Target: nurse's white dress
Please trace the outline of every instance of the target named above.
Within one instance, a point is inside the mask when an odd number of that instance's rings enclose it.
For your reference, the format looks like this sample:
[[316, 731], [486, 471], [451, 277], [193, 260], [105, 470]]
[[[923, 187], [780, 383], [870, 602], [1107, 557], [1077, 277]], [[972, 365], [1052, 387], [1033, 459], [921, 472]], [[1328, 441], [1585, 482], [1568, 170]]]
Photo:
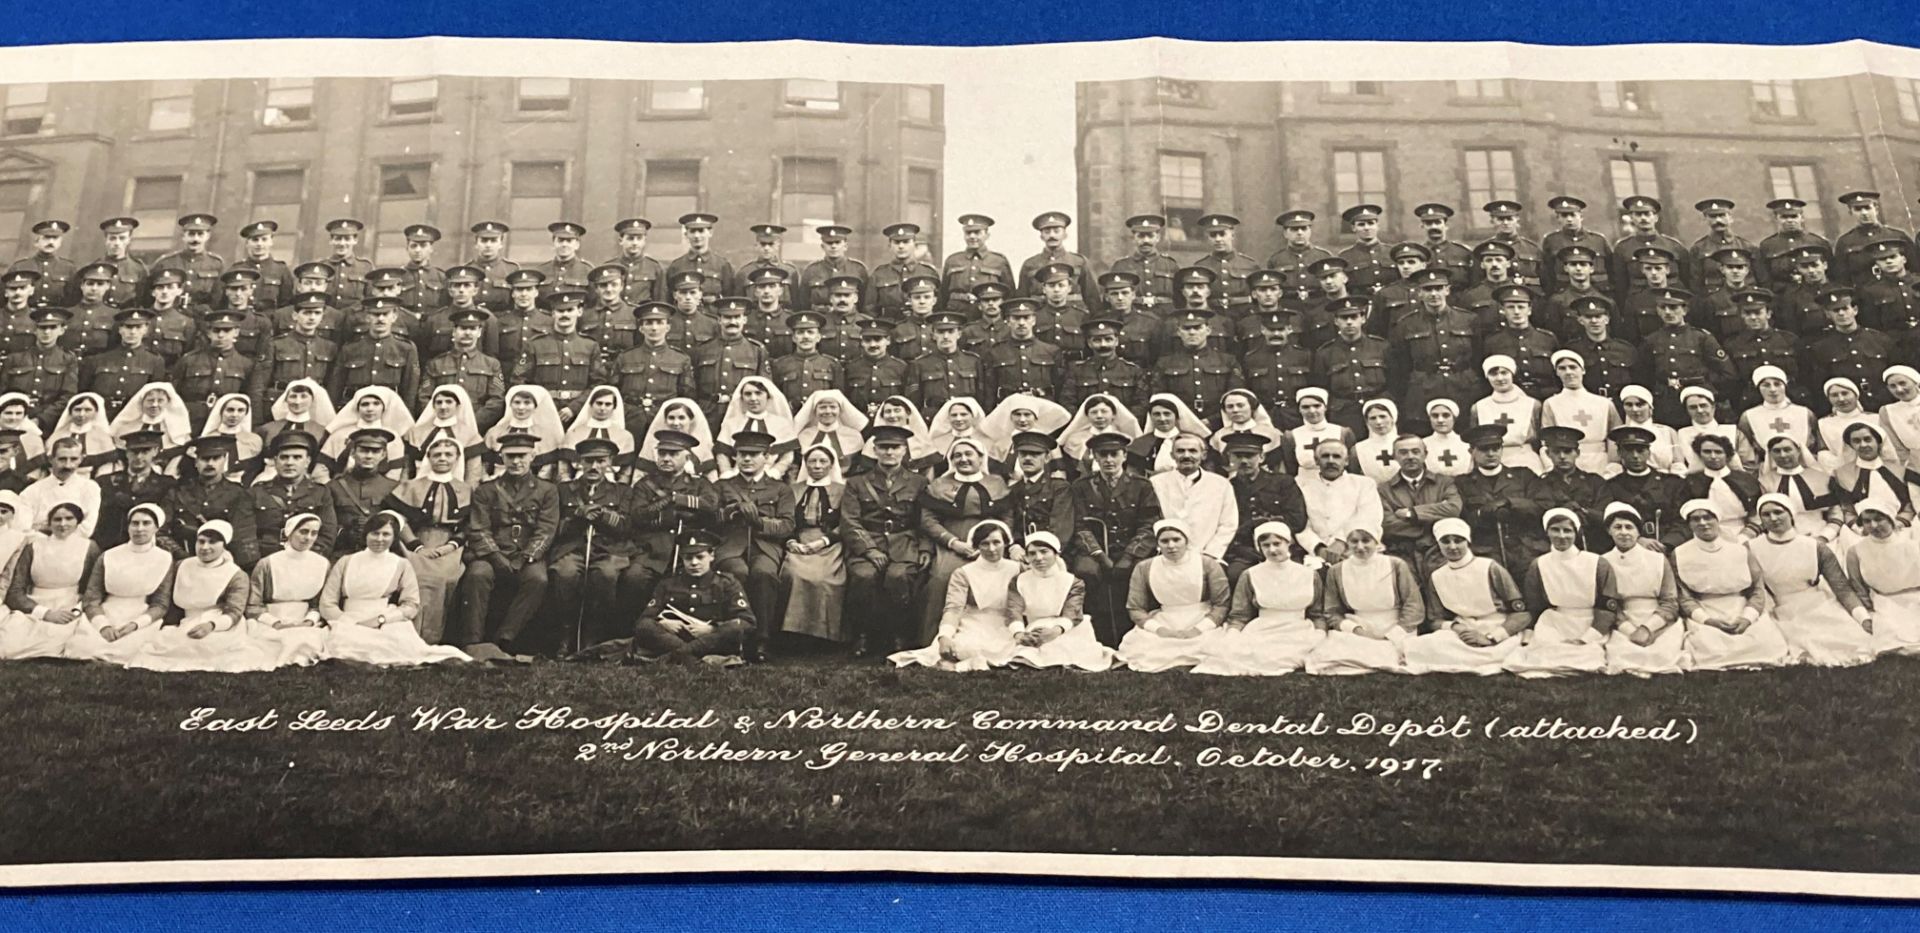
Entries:
[[[1013, 657], [1017, 648], [1007, 617], [1007, 592], [1021, 568], [1020, 562], [1007, 558], [992, 561], [976, 558], [957, 568], [949, 578], [940, 622], [934, 640], [922, 648], [898, 652], [888, 657], [898, 667], [919, 665], [947, 670], [970, 672], [1005, 666]], [[941, 635], [949, 638], [957, 660], [949, 662], [942, 659], [938, 642]]]
[[1522, 677], [1535, 678], [1602, 672], [1606, 666], [1605, 636], [1595, 628], [1597, 612], [1614, 599], [1611, 569], [1597, 554], [1572, 548], [1565, 551], [1551, 551], [1536, 559], [1529, 571], [1528, 591], [1537, 586], [1548, 604], [1522, 636], [1523, 646], [1506, 660], [1505, 669]]
[[[82, 603], [86, 613], [72, 639], [66, 645], [66, 657], [125, 665], [160, 634], [169, 604], [170, 576], [175, 564], [171, 554], [154, 543], [139, 547], [129, 542], [107, 550], [95, 564], [84, 587]], [[135, 630], [111, 642], [99, 634], [103, 627], [117, 627], [131, 621], [137, 624]]]
[[[250, 586], [247, 576], [227, 553], [218, 560], [210, 565], [196, 557], [184, 558], [174, 569], [171, 603], [183, 615], [178, 624], [163, 628], [144, 648], [127, 662], [128, 667], [161, 671], [205, 671], [236, 672], [272, 670], [277, 653], [271, 647], [253, 638], [243, 619]], [[200, 639], [191, 638], [188, 633], [203, 622], [212, 622], [213, 630]]]
[[[329, 568], [327, 559], [311, 550], [299, 551], [285, 548], [262, 559], [252, 573], [247, 625], [252, 636], [275, 650], [277, 667], [313, 665], [322, 657], [327, 629], [320, 621], [318, 606]], [[312, 624], [275, 627], [275, 622], [298, 623], [308, 619]]]
[[[472, 659], [456, 647], [427, 644], [413, 624], [420, 607], [419, 585], [411, 564], [390, 550], [378, 554], [368, 551], [353, 552], [337, 561], [329, 571], [321, 596], [321, 614], [328, 624], [322, 659], [338, 659], [385, 666], [400, 666]], [[378, 626], [365, 624], [385, 615], [387, 622]]]
[[[1142, 610], [1149, 614], [1123, 637], [1117, 652], [1130, 669], [1146, 672], [1160, 672], [1197, 665], [1207, 658], [1221, 632], [1211, 615], [1216, 608], [1223, 609], [1229, 595], [1224, 591], [1225, 571], [1217, 562], [1191, 550], [1178, 564], [1159, 554], [1135, 566], [1130, 586], [1129, 611]], [[1196, 637], [1176, 638], [1165, 633], [1198, 629]]]
[[[1503, 672], [1506, 660], [1521, 647], [1521, 641], [1506, 629], [1507, 613], [1525, 609], [1517, 588], [1505, 570], [1488, 558], [1476, 555], [1459, 566], [1444, 565], [1434, 571], [1431, 578], [1434, 595], [1443, 609], [1442, 618], [1451, 617], [1440, 630], [1409, 639], [1404, 646], [1407, 669], [1412, 673], [1465, 673], [1485, 676]], [[1480, 648], [1466, 643], [1451, 627], [1459, 623], [1474, 631], [1500, 640]]]
[[1039, 668], [1069, 668], [1088, 671], [1105, 671], [1119, 664], [1117, 653], [1099, 642], [1090, 621], [1083, 615], [1085, 584], [1057, 560], [1052, 573], [1040, 574], [1029, 569], [1018, 574], [1008, 592], [1006, 613], [1011, 629], [1022, 632], [1055, 625], [1065, 627], [1061, 633], [1042, 645], [1017, 647], [1011, 659], [1011, 664]]
[[1330, 618], [1339, 620], [1337, 627], [1329, 628], [1320, 644], [1311, 651], [1303, 664], [1307, 673], [1317, 675], [1353, 675], [1380, 672], [1406, 673], [1403, 648], [1424, 615], [1424, 606], [1417, 582], [1407, 564], [1399, 558], [1380, 553], [1365, 561], [1350, 557], [1330, 566], [1326, 571], [1323, 612]]
[[1813, 537], [1800, 534], [1783, 542], [1764, 536], [1748, 542], [1766, 588], [1774, 600], [1776, 617], [1797, 662], [1825, 666], [1849, 666], [1865, 663], [1874, 657], [1872, 638], [1850, 614], [1858, 600], [1830, 550]]
[[1897, 533], [1884, 540], [1864, 536], [1853, 548], [1848, 557], [1849, 575], [1871, 602], [1874, 628], [1869, 644], [1876, 655], [1892, 653], [1920, 656], [1920, 545], [1910, 533]]
[[[1685, 627], [1677, 622], [1678, 604], [1670, 566], [1663, 554], [1635, 545], [1624, 551], [1614, 548], [1601, 557], [1612, 567], [1615, 586], [1621, 602], [1614, 629], [1607, 639], [1605, 647], [1608, 673], [1642, 676], [1681, 672], [1685, 648]], [[1657, 627], [1666, 625], [1648, 645], [1634, 644], [1628, 632], [1629, 627]]]
[[1309, 655], [1325, 641], [1325, 633], [1307, 614], [1318, 609], [1322, 597], [1319, 577], [1314, 571], [1292, 561], [1280, 564], [1264, 561], [1248, 568], [1237, 581], [1228, 615], [1229, 626], [1211, 641], [1207, 657], [1192, 670], [1198, 674], [1237, 675], [1277, 675], [1302, 670]]
[[[1746, 547], [1722, 536], [1710, 545], [1695, 539], [1682, 543], [1673, 553], [1682, 614], [1686, 627], [1686, 644], [1681, 666], [1687, 670], [1725, 670], [1770, 668], [1789, 663], [1793, 652], [1771, 611], [1764, 611]], [[1760, 611], [1744, 632], [1737, 635], [1695, 620], [1702, 611], [1737, 620], [1750, 606]]]
[[81, 602], [81, 583], [98, 556], [91, 541], [76, 530], [63, 540], [38, 534], [17, 554], [8, 599], [10, 611], [0, 622], [0, 659], [20, 659], [64, 656], [67, 643], [78, 630], [80, 618], [62, 624], [45, 620], [47, 610], [79, 610]]

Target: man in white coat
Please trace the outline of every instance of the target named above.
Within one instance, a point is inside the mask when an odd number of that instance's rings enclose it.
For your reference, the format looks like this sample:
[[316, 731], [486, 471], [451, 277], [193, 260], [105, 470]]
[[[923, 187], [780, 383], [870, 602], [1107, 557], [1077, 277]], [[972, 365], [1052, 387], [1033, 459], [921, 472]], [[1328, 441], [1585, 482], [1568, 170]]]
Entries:
[[47, 451], [49, 474], [26, 487], [20, 494], [21, 503], [37, 531], [46, 531], [48, 511], [59, 503], [71, 503], [81, 508], [83, 517], [78, 528], [78, 535], [90, 538], [97, 523], [101, 502], [101, 489], [94, 480], [77, 472], [84, 459], [83, 442], [76, 437], [66, 436], [54, 441]]
[[1238, 503], [1231, 483], [1226, 477], [1201, 469], [1206, 451], [1206, 439], [1194, 434], [1184, 433], [1174, 440], [1172, 451], [1176, 469], [1154, 475], [1151, 480], [1164, 517], [1181, 519], [1192, 529], [1191, 547], [1216, 560], [1223, 560], [1240, 522]]
[[1347, 534], [1357, 528], [1366, 529], [1377, 538], [1381, 537], [1384, 512], [1378, 485], [1363, 475], [1347, 471], [1348, 450], [1340, 440], [1329, 438], [1318, 442], [1312, 450], [1317, 471], [1298, 480], [1307, 508], [1309, 527], [1298, 535], [1299, 544], [1310, 554], [1334, 563], [1345, 556]]

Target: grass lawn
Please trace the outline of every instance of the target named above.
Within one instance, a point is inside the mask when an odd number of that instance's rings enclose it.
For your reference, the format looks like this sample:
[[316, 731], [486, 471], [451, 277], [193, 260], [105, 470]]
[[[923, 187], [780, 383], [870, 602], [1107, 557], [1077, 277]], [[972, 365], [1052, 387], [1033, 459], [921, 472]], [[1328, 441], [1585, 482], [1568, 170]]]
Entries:
[[[1863, 668], [1549, 681], [1444, 676], [1241, 679], [1165, 675], [1017, 672], [959, 675], [796, 660], [740, 670], [567, 666], [379, 671], [337, 665], [253, 675], [169, 675], [45, 662], [1, 663], [0, 782], [0, 860], [9, 862], [295, 856], [365, 856], [781, 847], [1266, 855], [1735, 866], [1920, 872], [1920, 660], [1888, 659]], [[1174, 718], [1186, 726], [1211, 709], [1235, 721], [1310, 720], [1320, 712], [1337, 728], [1362, 712], [1389, 721], [1466, 717], [1471, 737], [1313, 736], [973, 729], [976, 709], [1016, 718]], [[658, 739], [821, 756], [820, 746], [840, 741], [865, 751], [967, 751], [947, 763], [846, 762], [817, 771], [797, 762], [623, 760]], [[622, 730], [626, 748], [576, 760], [599, 731], [518, 730], [511, 726], [531, 705], [568, 706], [588, 715], [715, 712], [714, 726]], [[1541, 718], [1604, 726], [1617, 715], [1636, 726], [1680, 719], [1681, 742], [1488, 739], [1479, 730], [1492, 717], [1529, 726]], [[1166, 764], [1058, 766], [981, 761], [991, 742], [1024, 742], [1030, 751], [1127, 749], [1145, 755], [1164, 745]], [[786, 710], [817, 705], [838, 712], [955, 719], [955, 729], [762, 728]], [[1196, 761], [1208, 746], [1248, 756], [1263, 746], [1279, 754], [1340, 755], [1353, 767], [1202, 768]], [[200, 706], [241, 718], [277, 710], [277, 727], [252, 733], [184, 731], [178, 725]], [[413, 709], [456, 706], [510, 723], [503, 729], [415, 731]], [[348, 719], [395, 713], [389, 729], [359, 732], [292, 731], [288, 724], [314, 708]], [[1388, 776], [1373, 758], [1415, 758], [1413, 768]], [[762, 724], [739, 732], [741, 715]]]

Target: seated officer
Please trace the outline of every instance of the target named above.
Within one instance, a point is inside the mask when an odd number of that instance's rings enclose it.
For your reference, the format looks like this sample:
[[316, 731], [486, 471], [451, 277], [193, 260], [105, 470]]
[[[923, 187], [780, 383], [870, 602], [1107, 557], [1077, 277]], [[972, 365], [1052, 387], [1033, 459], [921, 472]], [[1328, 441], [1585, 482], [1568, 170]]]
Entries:
[[783, 615], [779, 604], [785, 589], [778, 574], [787, 539], [793, 534], [796, 503], [792, 485], [764, 474], [769, 452], [776, 440], [770, 435], [753, 431], [740, 431], [733, 438], [734, 457], [739, 473], [716, 484], [721, 503], [721, 539], [716, 557], [718, 567], [743, 583], [757, 616], [766, 620], [765, 635], [772, 636]]
[[617, 595], [622, 576], [632, 565], [633, 546], [627, 529], [631, 500], [628, 490], [608, 476], [619, 446], [607, 439], [587, 438], [575, 444], [581, 476], [561, 486], [559, 498], [560, 523], [550, 564], [550, 582], [556, 597], [554, 603], [568, 640], [573, 640], [578, 626], [579, 638], [574, 650], [614, 637], [613, 620], [619, 615]]
[[697, 664], [704, 660], [726, 666], [741, 655], [756, 633], [756, 617], [740, 582], [730, 574], [714, 569], [714, 555], [717, 542], [710, 533], [698, 529], [689, 531], [678, 541], [679, 569], [660, 584], [635, 623], [628, 656], [628, 661], [663, 661], [676, 664]]
[[[514, 431], [501, 437], [498, 448], [504, 471], [498, 478], [478, 485], [474, 493], [469, 518], [467, 566], [460, 583], [462, 611], [450, 641], [477, 658], [498, 660], [518, 654], [516, 642], [538, 611], [549, 584], [545, 555], [557, 532], [559, 517], [557, 486], [532, 474], [532, 458], [540, 440], [532, 434]], [[495, 647], [501, 658], [486, 650], [474, 651], [481, 644]], [[494, 601], [496, 591], [505, 598]]]

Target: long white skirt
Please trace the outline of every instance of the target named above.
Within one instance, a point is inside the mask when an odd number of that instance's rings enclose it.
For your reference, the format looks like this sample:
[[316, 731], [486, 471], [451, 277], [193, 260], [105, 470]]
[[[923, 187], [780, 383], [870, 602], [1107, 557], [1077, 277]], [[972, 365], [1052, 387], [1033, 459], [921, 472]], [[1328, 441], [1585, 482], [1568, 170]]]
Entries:
[[1087, 671], [1106, 671], [1120, 663], [1116, 652], [1098, 641], [1090, 622], [1083, 620], [1070, 626], [1052, 640], [1036, 647], [1019, 646], [1010, 660], [1010, 664], [1037, 668], [1070, 668]]
[[1320, 644], [1313, 649], [1304, 662], [1306, 672], [1313, 675], [1345, 676], [1379, 672], [1407, 673], [1402, 645], [1411, 637], [1398, 623], [1398, 613], [1393, 611], [1360, 613], [1352, 618], [1361, 633], [1328, 630]]
[[[20, 659], [62, 657], [67, 644], [78, 629], [79, 618], [62, 624], [36, 619], [24, 612], [12, 611], [0, 620], [0, 659]], [[77, 587], [46, 589], [36, 587], [29, 590], [37, 605], [52, 609], [79, 609], [79, 592]]]
[[1570, 613], [1557, 608], [1549, 608], [1542, 613], [1532, 628], [1523, 633], [1522, 646], [1505, 661], [1504, 669], [1521, 677], [1532, 679], [1603, 672], [1608, 664], [1601, 634], [1592, 627], [1592, 612]]
[[[1686, 652], [1682, 662], [1683, 669], [1699, 671], [1760, 669], [1780, 666], [1790, 662], [1793, 652], [1772, 613], [1763, 611], [1741, 634], [1735, 635], [1713, 626], [1686, 622]], [[1739, 593], [1703, 597], [1701, 601], [1710, 610], [1731, 619], [1737, 619], [1745, 607], [1745, 600]]]
[[383, 598], [368, 605], [355, 605], [360, 601], [349, 599], [343, 607], [346, 613], [342, 618], [330, 621], [323, 643], [321, 659], [345, 660], [384, 666], [407, 666], [453, 661], [471, 661], [470, 657], [456, 647], [428, 644], [411, 621], [397, 618], [379, 627], [361, 624], [393, 609]]
[[1866, 663], [1874, 657], [1872, 638], [1823, 585], [1806, 589], [1779, 599], [1775, 607], [1775, 616], [1786, 639], [1794, 653], [1796, 662], [1822, 666], [1851, 666]]
[[1876, 656], [1889, 653], [1920, 656], [1920, 590], [1911, 590], [1900, 593], [1890, 594], [1874, 593], [1873, 631], [1870, 642]]
[[[1463, 673], [1487, 676], [1503, 672], [1506, 660], [1521, 647], [1521, 638], [1509, 637], [1486, 647], [1475, 647], [1467, 644], [1449, 627], [1439, 631], [1417, 636], [1407, 641], [1404, 647], [1407, 670], [1415, 674], [1440, 673]], [[1502, 617], [1496, 615], [1480, 619], [1465, 619], [1468, 625], [1478, 631], [1490, 634], [1505, 634]]]
[[244, 672], [273, 670], [276, 652], [269, 646], [253, 638], [244, 621], [230, 629], [213, 631], [198, 639], [189, 637], [188, 632], [201, 622], [221, 614], [216, 607], [187, 614], [178, 626], [163, 627], [145, 647], [126, 662], [126, 667], [159, 671]]
[[[145, 598], [107, 596], [98, 615], [82, 619], [65, 648], [65, 656], [74, 659], [125, 665], [157, 637], [162, 628], [161, 623], [146, 617], [147, 604]], [[101, 635], [101, 628], [121, 625], [136, 618], [140, 622], [135, 630], [111, 642]]]
[[1605, 644], [1606, 669], [1609, 674], [1628, 674], [1645, 677], [1657, 674], [1682, 672], [1685, 653], [1685, 626], [1677, 621], [1664, 629], [1646, 646], [1636, 645], [1623, 630], [1617, 629], [1610, 634]]
[[1263, 612], [1240, 629], [1224, 629], [1211, 641], [1208, 655], [1192, 672], [1198, 674], [1253, 676], [1258, 675], [1279, 675], [1302, 670], [1309, 655], [1325, 641], [1325, 633], [1316, 626], [1299, 609], [1290, 612], [1274, 611]]
[[320, 660], [324, 651], [327, 629], [322, 625], [298, 625], [281, 628], [274, 627], [269, 620], [296, 621], [305, 618], [309, 608], [304, 601], [268, 604], [262, 618], [249, 619], [246, 623], [252, 636], [263, 644], [271, 647], [275, 651], [276, 667], [309, 666]]
[[[1118, 649], [1118, 654], [1127, 667], [1133, 670], [1153, 673], [1195, 666], [1204, 661], [1213, 650], [1212, 646], [1224, 632], [1217, 628], [1204, 631], [1194, 638], [1173, 638], [1149, 632], [1146, 628], [1137, 626], [1123, 637]], [[1206, 616], [1210, 607], [1207, 603], [1195, 603], [1187, 606], [1161, 607], [1153, 616], [1176, 630], [1191, 627]]]
[[952, 647], [958, 659], [950, 662], [942, 659], [937, 636], [933, 642], [919, 649], [898, 652], [889, 656], [889, 661], [900, 667], [920, 665], [944, 670], [971, 672], [1006, 666], [1012, 660], [1018, 647], [1007, 624], [1004, 609], [999, 607], [989, 609], [974, 607], [963, 612], [951, 637]]

